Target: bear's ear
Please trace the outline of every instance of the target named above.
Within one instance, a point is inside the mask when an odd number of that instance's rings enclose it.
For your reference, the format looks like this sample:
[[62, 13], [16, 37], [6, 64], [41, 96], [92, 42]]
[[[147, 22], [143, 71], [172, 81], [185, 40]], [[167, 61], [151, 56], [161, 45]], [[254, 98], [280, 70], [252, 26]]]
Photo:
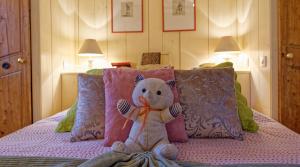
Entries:
[[141, 81], [144, 80], [144, 76], [139, 74], [136, 78], [135, 82], [136, 84]]
[[170, 81], [166, 81], [167, 86], [168, 85], [172, 88], [174, 88], [176, 83], [175, 80], [168, 80]]

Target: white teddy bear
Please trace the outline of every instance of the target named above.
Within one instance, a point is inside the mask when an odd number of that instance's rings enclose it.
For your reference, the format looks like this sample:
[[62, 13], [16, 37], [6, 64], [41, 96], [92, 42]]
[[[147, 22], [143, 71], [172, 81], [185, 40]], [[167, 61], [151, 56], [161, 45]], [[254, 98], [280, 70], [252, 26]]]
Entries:
[[175, 88], [175, 81], [168, 81], [166, 82], [160, 79], [155, 78], [151, 78], [145, 79], [140, 74], [136, 79], [136, 86], [133, 91], [132, 98], [135, 106], [130, 105], [126, 100], [119, 100], [117, 107], [120, 113], [125, 117], [135, 122], [133, 124], [128, 138], [124, 143], [119, 141], [114, 143], [111, 149], [116, 152], [132, 153], [148, 151], [151, 151], [155, 154], [160, 155], [168, 159], [176, 159], [178, 152], [177, 147], [169, 142], [166, 128], [165, 124], [171, 121], [177, 117], [182, 111], [182, 106], [178, 103], [173, 104], [174, 97], [171, 88]]

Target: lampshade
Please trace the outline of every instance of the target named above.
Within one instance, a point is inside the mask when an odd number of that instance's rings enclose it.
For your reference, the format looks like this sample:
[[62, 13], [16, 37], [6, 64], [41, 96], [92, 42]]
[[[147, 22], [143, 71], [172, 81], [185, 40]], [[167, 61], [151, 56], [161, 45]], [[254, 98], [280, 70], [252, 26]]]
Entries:
[[95, 56], [101, 56], [103, 53], [100, 48], [95, 39], [86, 39], [80, 49], [78, 55], [81, 56], [86, 56], [90, 57]]
[[222, 53], [224, 52], [229, 53], [227, 52], [235, 53], [239, 53], [241, 51], [239, 46], [237, 42], [236, 41], [232, 36], [226, 36], [222, 37], [220, 41], [215, 50], [216, 53]]

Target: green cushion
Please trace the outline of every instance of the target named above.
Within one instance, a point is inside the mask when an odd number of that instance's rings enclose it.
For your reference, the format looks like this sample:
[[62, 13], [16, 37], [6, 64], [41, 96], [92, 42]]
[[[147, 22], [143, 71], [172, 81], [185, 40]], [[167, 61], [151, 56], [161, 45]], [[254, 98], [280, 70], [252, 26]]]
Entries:
[[58, 125], [55, 130], [56, 132], [60, 133], [69, 132], [71, 131], [74, 124], [76, 112], [77, 110], [77, 99], [76, 101], [72, 106], [67, 113], [66, 117], [60, 121]]
[[[58, 133], [70, 132], [72, 130], [75, 120], [77, 108], [77, 99], [76, 101], [71, 107], [68, 111], [66, 117], [60, 121], [56, 129], [54, 130]], [[93, 69], [86, 72], [86, 73], [90, 75], [101, 75], [103, 74], [103, 70], [101, 69]]]
[[[247, 103], [247, 99], [242, 95], [241, 90], [241, 85], [237, 80], [237, 75], [235, 72], [235, 86], [237, 102], [238, 110], [239, 117], [242, 125], [243, 130], [250, 132], [258, 132], [256, 131], [260, 128], [259, 127], [253, 118], [253, 112]], [[198, 67], [203, 68], [220, 68], [233, 67], [233, 63], [229, 62], [225, 62], [220, 64], [214, 65], [209, 64], [209, 66], [205, 65], [206, 66], [201, 65]]]
[[86, 73], [90, 75], [103, 75], [103, 69], [90, 69], [92, 70], [88, 70]]

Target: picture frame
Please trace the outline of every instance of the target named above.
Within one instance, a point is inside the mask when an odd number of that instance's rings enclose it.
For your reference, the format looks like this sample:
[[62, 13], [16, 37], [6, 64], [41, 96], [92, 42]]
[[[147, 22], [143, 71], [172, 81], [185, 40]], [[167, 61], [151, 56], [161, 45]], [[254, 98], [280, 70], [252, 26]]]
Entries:
[[112, 33], [134, 33], [143, 32], [144, 28], [143, 17], [143, 0], [111, 0], [111, 11], [112, 29]]
[[195, 31], [196, 29], [196, 0], [162, 0], [162, 5], [163, 25], [163, 32], [184, 31]]

